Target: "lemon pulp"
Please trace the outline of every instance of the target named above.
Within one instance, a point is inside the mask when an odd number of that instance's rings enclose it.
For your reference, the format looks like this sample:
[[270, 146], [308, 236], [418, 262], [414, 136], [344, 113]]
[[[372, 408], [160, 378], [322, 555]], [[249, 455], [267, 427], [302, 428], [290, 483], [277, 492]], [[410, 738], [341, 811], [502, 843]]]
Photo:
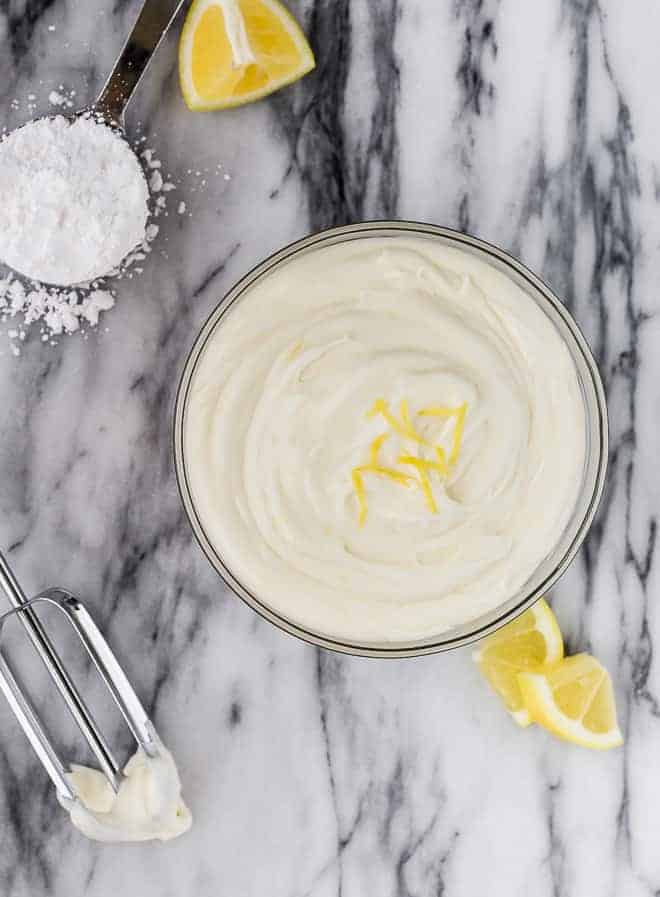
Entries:
[[614, 693], [609, 673], [595, 658], [587, 654], [580, 654], [566, 659], [546, 670], [521, 673], [518, 678], [523, 699], [532, 719], [558, 737], [584, 747], [603, 750], [621, 745], [623, 740], [617, 721]]
[[519, 672], [539, 669], [548, 664], [554, 664], [561, 660], [564, 652], [562, 635], [552, 610], [544, 599], [540, 599], [534, 606], [484, 641], [474, 655], [481, 671], [491, 686], [501, 697], [510, 713], [519, 725], [528, 726], [533, 720], [525, 704], [518, 678]]

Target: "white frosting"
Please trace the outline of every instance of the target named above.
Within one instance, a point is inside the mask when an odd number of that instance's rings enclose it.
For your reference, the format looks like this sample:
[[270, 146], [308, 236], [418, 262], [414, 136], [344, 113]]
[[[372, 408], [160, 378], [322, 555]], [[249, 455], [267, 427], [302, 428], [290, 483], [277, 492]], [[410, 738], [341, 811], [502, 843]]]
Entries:
[[124, 777], [115, 795], [105, 775], [89, 767], [73, 764], [67, 777], [79, 797], [75, 802], [61, 801], [75, 826], [90, 839], [107, 842], [131, 842], [153, 840], [169, 840], [186, 832], [192, 824], [192, 817], [181, 797], [181, 784], [173, 756], [160, 744], [157, 755], [151, 759], [140, 748], [129, 760], [124, 770]]
[[[511, 279], [477, 256], [428, 238], [366, 238], [305, 253], [256, 283], [228, 313], [207, 344], [192, 382], [185, 422], [184, 453], [193, 498], [207, 536], [234, 575], [261, 601], [297, 624], [328, 636], [364, 642], [396, 642], [429, 638], [487, 612], [516, 595], [559, 541], [573, 510], [581, 481], [585, 450], [584, 411], [575, 368], [562, 339], [546, 314]], [[407, 400], [416, 429], [429, 444], [451, 449], [455, 420], [415, 416], [427, 406], [468, 407], [459, 457], [446, 478], [430, 474], [438, 513], [431, 513], [420, 488], [405, 488], [383, 476], [364, 475], [369, 512], [362, 527], [351, 471], [367, 462], [371, 441], [389, 429], [382, 415], [366, 416], [376, 399], [384, 399], [398, 418], [401, 402]], [[393, 433], [381, 449], [382, 463], [403, 470], [397, 459], [403, 454], [433, 459], [433, 450]]]

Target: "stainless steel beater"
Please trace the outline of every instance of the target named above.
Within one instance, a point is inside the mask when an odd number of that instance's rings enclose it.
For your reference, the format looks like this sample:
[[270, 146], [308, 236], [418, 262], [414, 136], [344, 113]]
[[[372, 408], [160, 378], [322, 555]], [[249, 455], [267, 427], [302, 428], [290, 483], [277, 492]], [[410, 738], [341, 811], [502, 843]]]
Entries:
[[31, 599], [27, 598], [4, 557], [0, 553], [0, 585], [13, 608], [0, 616], [0, 690], [5, 696], [15, 716], [49, 775], [60, 797], [67, 801], [77, 801], [77, 795], [67, 778], [67, 769], [58, 756], [32, 704], [17, 680], [2, 650], [2, 630], [8, 619], [15, 616], [21, 622], [72, 716], [86, 739], [115, 793], [122, 779], [121, 767], [110, 750], [95, 720], [63, 664], [35, 610], [39, 603], [51, 605], [64, 615], [83, 645], [139, 746], [150, 758], [158, 755], [161, 744], [153, 725], [112, 651], [88, 612], [78, 599], [62, 588], [50, 588]]

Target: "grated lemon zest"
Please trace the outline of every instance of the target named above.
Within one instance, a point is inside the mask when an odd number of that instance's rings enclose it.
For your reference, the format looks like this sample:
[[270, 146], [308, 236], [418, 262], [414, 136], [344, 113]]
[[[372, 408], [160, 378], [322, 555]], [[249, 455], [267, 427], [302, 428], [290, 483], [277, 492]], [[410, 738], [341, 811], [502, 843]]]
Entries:
[[436, 455], [438, 459], [438, 463], [441, 465], [444, 470], [444, 476], [448, 475], [449, 471], [449, 466], [447, 460], [445, 451], [442, 446], [436, 446], [435, 449]]
[[451, 452], [449, 458], [449, 465], [455, 464], [458, 459], [462, 442], [467, 410], [467, 403], [463, 403], [459, 408], [457, 413]]
[[417, 433], [410, 419], [409, 409], [407, 400], [402, 400], [400, 407], [400, 414], [404, 429], [409, 434], [411, 438], [424, 442], [423, 438]]
[[418, 416], [424, 416], [447, 417], [455, 416], [458, 410], [458, 407], [441, 406], [432, 406], [422, 409], [418, 413], [417, 411]]
[[367, 504], [366, 493], [362, 476], [358, 469], [354, 469], [352, 472], [352, 477], [353, 487], [358, 500], [359, 512], [358, 521], [360, 526], [363, 526], [366, 520], [368, 508]]
[[430, 445], [416, 431], [410, 420], [407, 401], [403, 400], [401, 404], [401, 416], [402, 420], [400, 421], [391, 413], [388, 403], [382, 399], [377, 399], [372, 408], [366, 415], [370, 418], [380, 414], [389, 423], [393, 430], [403, 437], [424, 445]]
[[433, 492], [432, 487], [428, 473], [424, 468], [418, 468], [418, 472], [420, 480], [421, 487], [424, 493], [427, 506], [432, 514], [438, 514], [438, 509]]
[[418, 473], [420, 486], [424, 494], [427, 506], [432, 514], [438, 514], [438, 509], [437, 504], [435, 500], [429, 475], [429, 470], [441, 471], [439, 464], [410, 456], [399, 456], [398, 462], [404, 464], [409, 464], [415, 467]]
[[400, 455], [397, 462], [401, 464], [406, 464], [414, 466], [417, 470], [426, 472], [433, 471], [437, 472], [440, 476], [445, 477], [448, 472], [447, 464], [443, 461], [432, 461], [425, 459], [407, 455]]
[[392, 430], [403, 438], [433, 448], [437, 459], [435, 461], [403, 454], [397, 458], [397, 463], [410, 465], [415, 468], [417, 478], [382, 465], [379, 459], [380, 449], [392, 433], [386, 432], [375, 438], [369, 448], [369, 463], [353, 468], [352, 475], [353, 486], [358, 502], [359, 512], [358, 521], [360, 526], [364, 525], [368, 512], [367, 494], [364, 482], [364, 474], [369, 473], [385, 477], [407, 488], [421, 488], [430, 513], [437, 514], [438, 508], [433, 491], [430, 475], [432, 471], [444, 478], [449, 474], [450, 467], [457, 462], [461, 447], [467, 410], [467, 402], [458, 407], [432, 406], [418, 412], [418, 416], [431, 416], [455, 419], [451, 450], [448, 459], [444, 447], [430, 444], [416, 430], [412, 421], [407, 400], [402, 400], [400, 407], [400, 421], [390, 411], [388, 403], [383, 399], [377, 399], [367, 414], [368, 419], [381, 414]]
[[366, 520], [368, 511], [368, 504], [363, 474], [370, 473], [387, 478], [407, 488], [416, 488], [420, 486], [420, 482], [408, 474], [404, 474], [396, 470], [375, 464], [370, 464], [354, 468], [352, 472], [352, 477], [353, 487], [358, 500], [359, 511], [358, 522], [360, 526], [363, 526]]
[[402, 473], [394, 469], [378, 465], [364, 465], [356, 468], [357, 472], [361, 474], [368, 473], [376, 474], [390, 479], [398, 484], [413, 488], [419, 485], [417, 480], [411, 475]]
[[375, 439], [370, 446], [370, 465], [375, 466], [379, 464], [379, 455], [380, 449], [390, 435], [387, 431]]
[[467, 403], [465, 402], [457, 407], [453, 408], [445, 406], [435, 406], [423, 409], [417, 413], [421, 416], [432, 416], [444, 418], [455, 418], [455, 423], [451, 449], [449, 457], [449, 464], [452, 465], [456, 463], [460, 452], [467, 410]]

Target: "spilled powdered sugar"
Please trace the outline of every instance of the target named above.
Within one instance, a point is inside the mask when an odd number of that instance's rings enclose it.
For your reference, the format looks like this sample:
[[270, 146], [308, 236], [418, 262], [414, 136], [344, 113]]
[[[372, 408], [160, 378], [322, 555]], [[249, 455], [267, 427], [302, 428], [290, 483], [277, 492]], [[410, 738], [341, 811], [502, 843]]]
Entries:
[[32, 325], [39, 322], [42, 341], [46, 342], [63, 333], [74, 333], [87, 325], [94, 327], [98, 325], [100, 314], [112, 308], [116, 302], [113, 294], [109, 290], [95, 289], [81, 297], [74, 289], [67, 293], [61, 290], [48, 289], [35, 283], [27, 289], [21, 281], [8, 277], [0, 283], [0, 318], [4, 323], [19, 315], [23, 315], [19, 326], [8, 329], [7, 335], [12, 342], [12, 351], [14, 355], [20, 355], [20, 348], [15, 341], [23, 341]]
[[[73, 288], [52, 287], [33, 281], [25, 281], [9, 273], [4, 279], [0, 279], [0, 322], [14, 324], [7, 331], [12, 353], [18, 357], [21, 353], [20, 345], [34, 326], [38, 326], [42, 342], [56, 343], [56, 337], [81, 332], [97, 327], [101, 314], [114, 307], [116, 300], [115, 291], [104, 285], [104, 280]], [[139, 260], [144, 260], [151, 251], [150, 244], [158, 234], [159, 227], [151, 222], [146, 228], [145, 239], [140, 249], [129, 256], [125, 263], [129, 267]], [[127, 269], [119, 277], [126, 275]]]

